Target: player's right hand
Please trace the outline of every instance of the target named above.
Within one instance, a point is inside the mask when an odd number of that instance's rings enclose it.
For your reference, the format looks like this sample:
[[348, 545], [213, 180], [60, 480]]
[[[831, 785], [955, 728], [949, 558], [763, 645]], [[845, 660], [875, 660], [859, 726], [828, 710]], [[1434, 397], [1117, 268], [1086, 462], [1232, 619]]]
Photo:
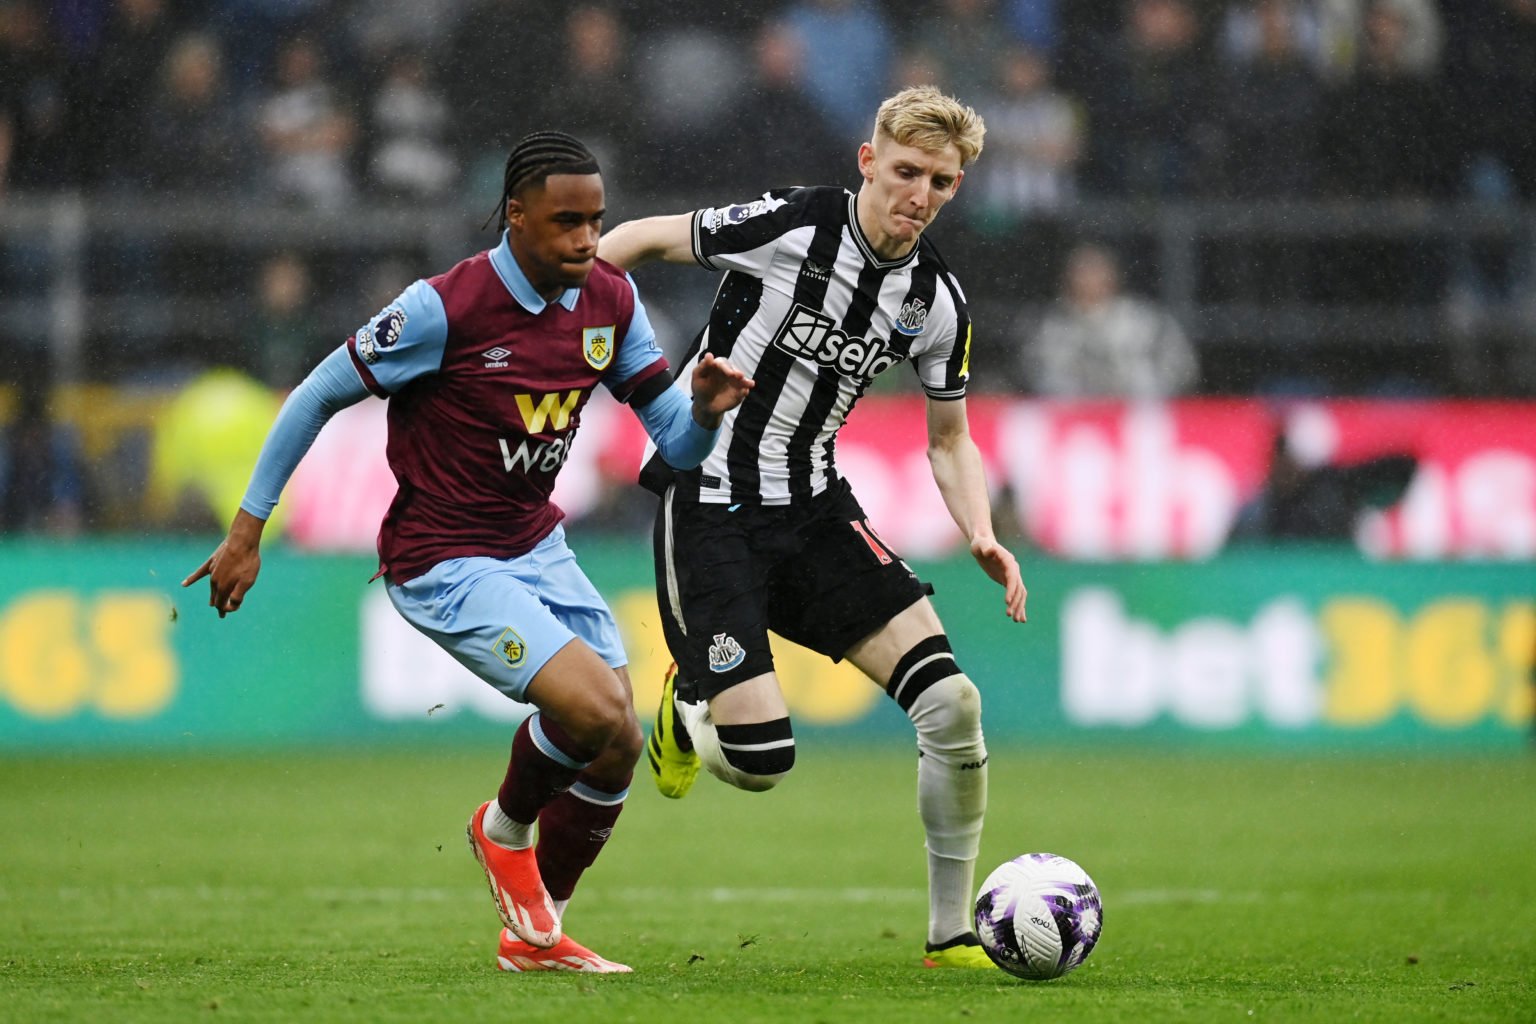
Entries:
[[238, 513], [228, 536], [198, 568], [181, 582], [186, 588], [207, 576], [210, 586], [210, 604], [221, 617], [239, 609], [247, 592], [254, 586], [260, 569], [259, 539], [264, 522], [242, 511]]

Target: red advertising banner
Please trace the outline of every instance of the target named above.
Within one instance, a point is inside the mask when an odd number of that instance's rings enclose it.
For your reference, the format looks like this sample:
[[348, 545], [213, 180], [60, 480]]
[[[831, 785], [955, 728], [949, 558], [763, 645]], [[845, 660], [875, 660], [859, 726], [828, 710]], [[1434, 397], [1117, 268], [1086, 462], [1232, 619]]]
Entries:
[[[996, 497], [997, 513], [1041, 550], [1066, 558], [1101, 561], [1202, 559], [1225, 546], [1244, 506], [1264, 488], [1279, 437], [1302, 469], [1351, 465], [1386, 455], [1410, 455], [1416, 464], [1404, 495], [1391, 507], [1361, 511], [1353, 535], [1364, 552], [1383, 559], [1536, 559], [1536, 403], [1321, 401], [1277, 405], [1253, 399], [1190, 400], [1164, 404], [1068, 403], [977, 397], [968, 401], [969, 421]], [[883, 537], [904, 554], [931, 558], [955, 551], [961, 540], [927, 467], [924, 400], [914, 396], [871, 396], [862, 400], [838, 439], [837, 462]], [[325, 550], [369, 550], [395, 485], [384, 460], [384, 404], [371, 401], [345, 411], [328, 425], [297, 473], [285, 497], [288, 536], [302, 547]], [[634, 480], [645, 438], [637, 419], [599, 392], [583, 413], [580, 435], [560, 476], [555, 498], [574, 522], [592, 513]]]

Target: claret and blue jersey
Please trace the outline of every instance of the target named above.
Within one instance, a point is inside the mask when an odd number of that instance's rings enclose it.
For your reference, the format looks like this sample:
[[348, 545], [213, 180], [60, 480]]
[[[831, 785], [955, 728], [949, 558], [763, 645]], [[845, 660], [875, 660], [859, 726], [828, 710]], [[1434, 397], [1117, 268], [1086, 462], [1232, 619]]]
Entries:
[[400, 487], [382, 526], [379, 541], [381, 567], [393, 581], [409, 579], [444, 559], [470, 555], [516, 557], [531, 549], [557, 525], [564, 513], [548, 499], [580, 422], [581, 411], [599, 383], [623, 402], [640, 386], [668, 368], [633, 282], [622, 270], [598, 260], [583, 288], [569, 289], [551, 303], [541, 299], [518, 266], [505, 238], [497, 248], [466, 259], [442, 275], [415, 283], [347, 340], [346, 348], [357, 374], [372, 393], [389, 398], [387, 454]]

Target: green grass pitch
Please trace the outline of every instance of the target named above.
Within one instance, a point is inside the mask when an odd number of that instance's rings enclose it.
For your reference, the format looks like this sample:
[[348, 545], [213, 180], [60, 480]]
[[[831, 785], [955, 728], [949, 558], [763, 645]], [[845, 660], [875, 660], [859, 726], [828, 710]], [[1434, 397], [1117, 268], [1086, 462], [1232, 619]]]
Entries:
[[813, 735], [792, 778], [771, 794], [739, 794], [706, 777], [684, 802], [663, 801], [642, 775], [606, 855], [588, 875], [566, 920], [573, 936], [636, 968], [633, 976], [503, 975], [492, 968], [497, 921], [462, 833], [469, 810], [492, 793], [504, 762], [501, 749], [0, 759], [0, 1021], [198, 1021], [202, 1020], [679, 1022], [954, 1021], [1528, 1021], [1536, 1019], [1536, 763], [1523, 757], [1393, 755], [1297, 756], [1117, 749], [993, 750], [991, 807], [979, 874], [1017, 853], [1043, 849], [1079, 859], [1103, 889], [1106, 927], [1099, 948], [1078, 972], [1048, 984], [1018, 982], [998, 973], [920, 969], [924, 916], [921, 836], [914, 812], [914, 757], [892, 748], [844, 749]]

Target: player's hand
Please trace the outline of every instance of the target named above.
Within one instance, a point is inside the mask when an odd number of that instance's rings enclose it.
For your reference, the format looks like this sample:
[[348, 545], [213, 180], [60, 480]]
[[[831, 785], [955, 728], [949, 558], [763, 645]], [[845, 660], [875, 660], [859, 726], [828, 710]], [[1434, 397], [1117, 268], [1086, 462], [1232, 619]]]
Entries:
[[239, 609], [247, 592], [254, 586], [260, 569], [259, 539], [264, 522], [242, 511], [237, 516], [228, 536], [202, 564], [181, 583], [184, 588], [206, 577], [210, 585], [210, 604], [222, 618]]
[[1026, 604], [1027, 592], [1016, 557], [992, 537], [980, 537], [972, 540], [970, 546], [971, 554], [987, 575], [1005, 589], [1005, 612], [1015, 622], [1027, 622]]
[[703, 426], [709, 429], [718, 428], [722, 416], [740, 405], [755, 385], [754, 381], [724, 359], [706, 352], [694, 367], [691, 380], [694, 418]]

